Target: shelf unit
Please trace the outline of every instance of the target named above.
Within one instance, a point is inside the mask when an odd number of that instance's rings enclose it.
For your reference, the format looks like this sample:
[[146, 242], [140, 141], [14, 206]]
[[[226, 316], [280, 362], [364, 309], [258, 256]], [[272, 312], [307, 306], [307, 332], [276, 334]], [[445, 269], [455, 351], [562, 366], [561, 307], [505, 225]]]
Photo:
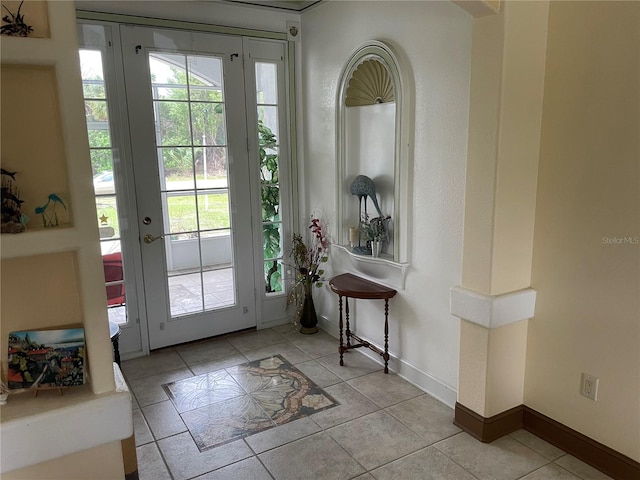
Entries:
[[[25, 232], [18, 234], [1, 234], [0, 241], [2, 286], [1, 349], [7, 353], [9, 331], [48, 328], [71, 324], [82, 324], [85, 331], [87, 375], [88, 383], [82, 387], [69, 388], [61, 398], [48, 392], [33, 399], [29, 393], [10, 395], [8, 404], [1, 409], [0, 433], [16, 445], [23, 445], [24, 450], [15, 452], [16, 458], [8, 458], [9, 449], [2, 448], [2, 474], [42, 462], [129, 437], [132, 433], [130, 397], [118, 368], [114, 368], [112, 346], [110, 341], [103, 274], [82, 93], [74, 2], [35, 2], [48, 23], [49, 36], [45, 38], [2, 37], [0, 45], [3, 76], [2, 104], [26, 101], [25, 109], [3, 110], [2, 155], [3, 168], [19, 171], [16, 181], [27, 206], [40, 202], [51, 193], [58, 193], [66, 202], [68, 210], [60, 227], [45, 228], [38, 224], [40, 220], [32, 211], [22, 211], [32, 218]], [[34, 68], [38, 71], [53, 71], [52, 102], [54, 111], [40, 112], [27, 104], [35, 92], [17, 82], [5, 82], [4, 73], [24, 72]], [[83, 425], [83, 433], [75, 431], [65, 438], [76, 437], [75, 442], [53, 442], [66, 444], [65, 448], [50, 447], [34, 448], [34, 439], [46, 437], [60, 425]], [[41, 155], [43, 138], [50, 135], [59, 131], [61, 148], [49, 155]], [[27, 10], [33, 6], [26, 1], [22, 10], [28, 22]], [[52, 192], [46, 184], [51, 179], [57, 190]], [[6, 353], [0, 359], [6, 373]]]
[[[0, 239], [2, 261], [39, 255], [53, 255], [60, 252], [74, 252], [76, 261], [82, 319], [69, 319], [69, 323], [82, 323], [85, 329], [92, 390], [97, 394], [113, 390], [115, 386], [111, 366], [111, 347], [109, 339], [105, 292], [92, 187], [92, 180], [80, 77], [75, 18], [72, 2], [52, 2], [48, 4], [51, 37], [45, 38], [3, 37], [1, 47], [2, 69], [38, 66], [51, 68], [55, 71], [59, 124], [62, 137], [64, 159], [37, 159], [16, 164], [15, 159], [6, 158], [6, 152], [15, 151], [11, 143], [21, 144], [28, 156], [29, 144], [38, 142], [38, 131], [24, 131], [24, 138], [2, 138], [4, 163], [18, 170], [25, 169], [24, 176], [37, 176], [37, 161], [63, 162], [58, 166], [67, 172], [68, 190], [60, 193], [68, 197], [70, 224], [52, 228], [31, 227], [38, 224], [38, 218], [32, 218], [27, 232], [20, 234], [3, 234]], [[21, 300], [3, 298], [2, 330], [8, 332], [5, 326], [13, 327], [17, 324], [27, 328], [36, 328], [53, 326], [39, 323], [38, 319], [26, 319], [27, 324], [18, 319], [11, 318], [12, 312], [21, 310], [5, 304]], [[29, 92], [3, 92], [3, 96], [8, 95], [29, 96]], [[37, 200], [46, 199], [50, 191], [37, 192]], [[14, 112], [14, 115], [34, 115], [36, 112]], [[37, 301], [26, 293], [22, 300]], [[3, 90], [10, 87], [2, 83]]]
[[371, 256], [354, 253], [350, 247], [336, 244], [332, 246], [332, 250], [335, 254], [336, 264], [341, 266], [339, 271], [344, 271], [358, 275], [363, 276], [368, 279], [399, 290], [404, 290], [406, 275], [409, 267], [409, 263], [397, 262], [393, 261], [390, 255], [381, 256], [376, 258]]

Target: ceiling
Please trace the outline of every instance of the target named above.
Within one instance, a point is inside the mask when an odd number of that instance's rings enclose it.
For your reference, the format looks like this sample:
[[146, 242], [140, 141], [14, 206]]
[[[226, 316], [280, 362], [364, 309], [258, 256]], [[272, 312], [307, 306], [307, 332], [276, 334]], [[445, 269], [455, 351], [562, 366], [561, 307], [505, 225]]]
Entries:
[[253, 6], [266, 7], [281, 10], [286, 10], [294, 12], [301, 12], [327, 0], [225, 0], [226, 2], [238, 4], [244, 4]]

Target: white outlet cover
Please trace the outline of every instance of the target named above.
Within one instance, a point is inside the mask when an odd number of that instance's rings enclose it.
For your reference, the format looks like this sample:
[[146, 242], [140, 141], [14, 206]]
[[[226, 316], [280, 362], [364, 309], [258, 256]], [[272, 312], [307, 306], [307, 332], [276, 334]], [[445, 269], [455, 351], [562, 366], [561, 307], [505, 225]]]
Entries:
[[581, 378], [581, 383], [580, 394], [585, 397], [595, 401], [597, 401], [597, 395], [598, 391], [599, 379], [592, 375], [586, 373], [582, 373]]

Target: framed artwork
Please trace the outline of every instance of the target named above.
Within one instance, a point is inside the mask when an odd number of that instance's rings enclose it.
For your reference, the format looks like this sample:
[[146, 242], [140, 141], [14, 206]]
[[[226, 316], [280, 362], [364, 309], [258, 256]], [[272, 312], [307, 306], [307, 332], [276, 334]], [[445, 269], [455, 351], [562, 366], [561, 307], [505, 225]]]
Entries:
[[8, 352], [8, 375], [7, 382], [9, 389], [42, 388], [57, 388], [84, 384], [85, 344], [84, 328], [71, 328], [56, 330], [40, 330], [13, 332], [9, 333]]

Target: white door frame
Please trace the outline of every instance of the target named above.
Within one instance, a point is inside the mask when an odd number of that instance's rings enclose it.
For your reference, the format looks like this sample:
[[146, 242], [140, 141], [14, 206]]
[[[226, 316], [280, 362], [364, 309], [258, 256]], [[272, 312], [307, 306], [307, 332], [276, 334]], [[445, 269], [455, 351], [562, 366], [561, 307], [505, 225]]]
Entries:
[[[195, 29], [199, 30], [232, 35], [243, 36], [245, 42], [255, 40], [259, 41], [271, 40], [282, 45], [284, 50], [284, 66], [282, 80], [286, 85], [283, 97], [284, 110], [280, 121], [286, 123], [280, 130], [283, 136], [282, 144], [290, 154], [282, 162], [289, 175], [288, 205], [283, 206], [288, 210], [288, 218], [284, 225], [284, 241], [288, 242], [297, 223], [299, 206], [297, 201], [298, 193], [297, 183], [295, 98], [295, 59], [298, 54], [294, 40], [286, 42], [287, 34], [276, 32], [250, 30], [234, 27], [219, 27], [214, 25], [192, 24], [188, 22], [144, 18], [142, 24], [153, 26], [157, 25], [185, 30]], [[115, 59], [111, 65], [107, 66], [105, 74], [111, 77], [110, 83], [115, 92], [112, 97], [123, 98], [125, 90], [121, 56], [120, 40], [117, 27], [125, 22], [142, 23], [140, 18], [99, 12], [77, 11], [79, 23], [97, 25], [116, 33], [106, 40], [111, 57]], [[122, 359], [126, 359], [148, 354], [150, 350], [147, 326], [147, 315], [145, 302], [140, 301], [135, 310], [129, 305], [129, 323], [123, 329], [121, 340]], [[123, 236], [123, 247], [129, 250], [127, 270], [127, 283], [130, 297], [144, 298], [144, 285], [142, 277], [141, 251], [138, 242], [140, 232], [137, 221], [128, 221], [129, 240]], [[111, 117], [117, 120], [117, 125], [121, 135], [121, 141], [118, 146], [118, 166], [120, 174], [116, 180], [121, 192], [127, 193], [135, 190], [132, 184], [133, 172], [131, 147], [129, 135], [129, 120], [126, 113], [118, 112]], [[268, 298], [259, 290], [257, 297], [257, 329], [266, 328], [288, 321], [283, 307], [277, 306], [273, 298]], [[134, 195], [127, 195], [124, 210], [130, 219], [139, 218]], [[127, 333], [134, 329], [138, 329], [139, 349], [135, 349], [134, 345], [127, 346]], [[262, 245], [254, 244], [253, 249]]]

